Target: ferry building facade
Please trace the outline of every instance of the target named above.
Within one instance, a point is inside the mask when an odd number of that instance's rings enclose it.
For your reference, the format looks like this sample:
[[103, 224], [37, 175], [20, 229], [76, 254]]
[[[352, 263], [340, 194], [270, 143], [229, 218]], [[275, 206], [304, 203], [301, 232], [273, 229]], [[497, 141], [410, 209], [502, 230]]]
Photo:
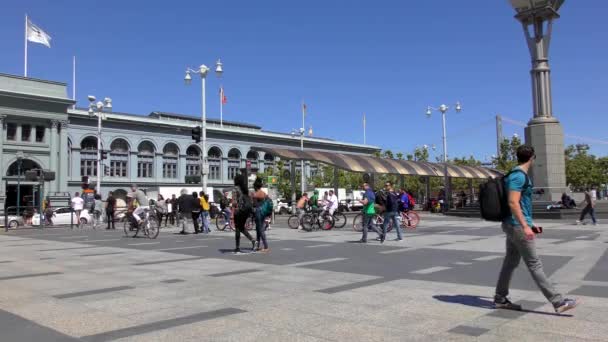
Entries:
[[[73, 109], [74, 101], [67, 97], [67, 84], [12, 75], [0, 74], [0, 123], [3, 130], [0, 136], [0, 208], [16, 206], [18, 187], [22, 200], [21, 205], [26, 205], [39, 196], [37, 184], [18, 177], [31, 168], [55, 171], [55, 180], [44, 183], [44, 195], [54, 200], [66, 201], [75, 192], [81, 190], [83, 177], [87, 176], [91, 184], [95, 184], [98, 176], [102, 177], [102, 197], [106, 197], [109, 190], [124, 196], [133, 182], [146, 189], [176, 188], [191, 186], [184, 183], [187, 176], [200, 174], [201, 148], [191, 139], [191, 129], [200, 124], [200, 118], [164, 112], [153, 112], [146, 116], [114, 112], [106, 113], [101, 138], [102, 151], [107, 151], [107, 157], [102, 164], [103, 170], [97, 170], [97, 117], [91, 117], [86, 109]], [[208, 186], [215, 188], [230, 187], [234, 176], [247, 164], [261, 171], [276, 164], [277, 158], [271, 154], [255, 151], [252, 147], [300, 149], [300, 136], [266, 131], [254, 124], [231, 122], [207, 119], [207, 154], [209, 166]], [[369, 155], [380, 149], [373, 146], [354, 144], [313, 137], [305, 137], [305, 149], [311, 150]], [[305, 174], [314, 173], [314, 166], [306, 163]]]

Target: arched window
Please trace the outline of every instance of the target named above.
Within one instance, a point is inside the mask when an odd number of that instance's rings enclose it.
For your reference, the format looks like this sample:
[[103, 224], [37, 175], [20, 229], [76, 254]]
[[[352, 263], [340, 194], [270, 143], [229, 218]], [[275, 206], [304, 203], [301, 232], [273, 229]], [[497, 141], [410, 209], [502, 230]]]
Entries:
[[23, 159], [20, 161], [16, 161], [12, 163], [9, 167], [7, 171], [7, 176], [18, 176], [19, 174], [23, 177], [26, 171], [37, 169], [41, 169], [40, 165], [33, 161], [29, 159]]
[[272, 168], [274, 167], [275, 163], [275, 158], [272, 154], [268, 153], [265, 153], [264, 157], [264, 161], [265, 169]]
[[186, 176], [200, 175], [200, 149], [196, 146], [190, 146], [186, 151]]
[[80, 160], [80, 172], [81, 176], [97, 176], [97, 141], [96, 137], [88, 137], [83, 139], [81, 143]]
[[167, 143], [163, 149], [163, 178], [170, 178], [174, 179], [178, 177], [177, 167], [179, 154], [179, 149], [177, 145], [173, 143]]
[[110, 146], [110, 176], [115, 177], [128, 177], [128, 168], [129, 150], [130, 150], [128, 142], [123, 139], [115, 139]]
[[138, 178], [153, 178], [154, 158], [155, 150], [154, 146], [151, 142], [147, 141], [143, 141], [138, 147]]
[[259, 156], [257, 152], [255, 151], [250, 150], [247, 154], [246, 156], [247, 162], [248, 160], [251, 164], [251, 167], [254, 168], [259, 168], [258, 162]]
[[233, 180], [239, 172], [241, 161], [241, 154], [239, 150], [235, 148], [232, 148], [228, 153], [228, 179]]
[[221, 163], [222, 153], [219, 148], [214, 146], [214, 147], [210, 148], [208, 152], [208, 158], [207, 158], [209, 165], [209, 180], [221, 180]]

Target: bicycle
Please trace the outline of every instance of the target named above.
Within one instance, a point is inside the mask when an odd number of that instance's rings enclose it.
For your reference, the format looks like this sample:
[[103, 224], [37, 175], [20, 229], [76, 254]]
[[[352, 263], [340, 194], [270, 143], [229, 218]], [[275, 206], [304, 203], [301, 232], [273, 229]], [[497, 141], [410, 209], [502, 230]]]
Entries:
[[408, 211], [404, 211], [400, 212], [401, 220], [401, 225], [403, 228], [416, 229], [416, 228], [420, 222], [420, 218], [418, 214], [418, 213], [413, 210], [406, 210]]
[[[362, 232], [363, 230], [363, 213], [358, 213], [353, 220], [353, 230], [357, 232]], [[376, 226], [379, 231], [383, 229], [384, 218], [382, 215], [378, 214], [374, 214], [373, 218], [372, 219], [372, 224]], [[387, 228], [387, 233], [393, 230], [392, 222], [389, 222]]]
[[342, 228], [346, 225], [347, 221], [347, 218], [345, 214], [341, 212], [337, 211], [333, 213], [334, 228], [340, 229]]
[[[232, 213], [229, 221], [227, 224], [226, 219], [222, 212], [221, 214], [220, 213], [216, 218], [216, 229], [220, 231], [224, 231], [228, 226], [232, 232], [233, 230], [234, 232], [235, 228], [234, 216]], [[245, 224], [245, 229], [249, 231], [249, 230], [253, 229], [254, 223], [255, 225], [255, 220], [252, 215], [252, 217], [248, 218]], [[268, 219], [269, 218], [265, 219], [266, 223], [266, 227], [268, 230], [269, 224], [269, 223]]]
[[[297, 213], [289, 216], [288, 221], [288, 226], [292, 229], [297, 229], [302, 225], [302, 221]], [[302, 218], [307, 214], [311, 212], [312, 210], [311, 208], [310, 208], [303, 209], [305, 213], [302, 217]]]
[[326, 211], [322, 210], [318, 210], [318, 211], [310, 213], [305, 214], [302, 219], [302, 223], [303, 229], [309, 232], [316, 228], [317, 229], [329, 230], [333, 228], [334, 224], [333, 216], [329, 215]]
[[[150, 215], [150, 209], [145, 209], [143, 214], [143, 218], [137, 227], [134, 227], [130, 219], [125, 220], [123, 228], [126, 236], [128, 237], [130, 231], [135, 231], [135, 234], [131, 237], [135, 238], [140, 231], [143, 231], [144, 235], [150, 239], [156, 239], [159, 234], [160, 228], [157, 219], [155, 215]], [[126, 215], [133, 215], [130, 213]]]

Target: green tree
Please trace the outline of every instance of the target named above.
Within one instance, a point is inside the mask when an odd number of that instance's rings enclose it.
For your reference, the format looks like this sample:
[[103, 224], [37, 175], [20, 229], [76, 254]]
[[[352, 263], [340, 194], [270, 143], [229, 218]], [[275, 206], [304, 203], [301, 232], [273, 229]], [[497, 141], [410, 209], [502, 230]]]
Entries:
[[383, 158], [390, 159], [394, 159], [394, 156], [392, 151], [390, 150], [385, 150], [383, 153]]
[[507, 172], [517, 165], [517, 157], [516, 153], [517, 149], [522, 143], [518, 136], [515, 136], [510, 139], [505, 138], [500, 145], [500, 156], [495, 157], [493, 161], [497, 169], [503, 172]]
[[403, 160], [404, 158], [404, 157], [403, 153], [399, 152], [397, 153], [396, 154], [396, 158], [399, 160]]
[[581, 190], [589, 186], [598, 186], [606, 183], [608, 171], [608, 161], [605, 157], [598, 159], [595, 155], [589, 154], [589, 146], [580, 144], [578, 145], [570, 145], [565, 149], [566, 181], [574, 190]]

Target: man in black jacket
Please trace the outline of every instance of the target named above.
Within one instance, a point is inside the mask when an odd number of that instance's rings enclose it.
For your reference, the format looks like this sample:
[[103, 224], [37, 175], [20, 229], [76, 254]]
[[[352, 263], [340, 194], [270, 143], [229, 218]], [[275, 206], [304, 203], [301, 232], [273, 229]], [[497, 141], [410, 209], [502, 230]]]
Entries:
[[383, 225], [383, 234], [381, 238], [381, 243], [383, 243], [386, 238], [388, 224], [392, 221], [393, 227], [397, 233], [397, 237], [396, 241], [403, 241], [402, 234], [400, 230], [400, 226], [399, 221], [397, 218], [399, 205], [399, 195], [394, 192], [393, 186], [391, 182], [387, 181], [385, 184], [386, 198], [386, 205], [385, 203], [386, 210], [383, 216], [384, 220]]
[[187, 227], [193, 226], [192, 215], [193, 211], [201, 205], [199, 203], [192, 195], [188, 194], [186, 189], [182, 189], [180, 197], [177, 199], [178, 213], [178, 221], [182, 228], [180, 234], [188, 234]]

